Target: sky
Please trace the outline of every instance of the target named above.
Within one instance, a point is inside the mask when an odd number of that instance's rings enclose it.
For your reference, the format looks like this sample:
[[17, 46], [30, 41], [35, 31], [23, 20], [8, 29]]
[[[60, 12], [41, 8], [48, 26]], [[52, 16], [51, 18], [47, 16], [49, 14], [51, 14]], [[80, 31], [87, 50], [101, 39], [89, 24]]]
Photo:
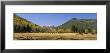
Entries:
[[58, 26], [68, 21], [73, 18], [82, 19], [97, 19], [97, 14], [95, 13], [14, 13], [17, 15], [29, 21], [30, 21], [35, 24], [42, 26], [50, 26], [55, 25], [53, 26]]

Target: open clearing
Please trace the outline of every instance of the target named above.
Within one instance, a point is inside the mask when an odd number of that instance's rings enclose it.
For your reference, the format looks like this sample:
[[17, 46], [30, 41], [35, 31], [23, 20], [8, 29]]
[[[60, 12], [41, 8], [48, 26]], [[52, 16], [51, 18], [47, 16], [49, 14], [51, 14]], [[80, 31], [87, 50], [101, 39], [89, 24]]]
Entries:
[[96, 34], [86, 34], [72, 33], [14, 33], [14, 38], [13, 36], [14, 40], [97, 40], [97, 38]]

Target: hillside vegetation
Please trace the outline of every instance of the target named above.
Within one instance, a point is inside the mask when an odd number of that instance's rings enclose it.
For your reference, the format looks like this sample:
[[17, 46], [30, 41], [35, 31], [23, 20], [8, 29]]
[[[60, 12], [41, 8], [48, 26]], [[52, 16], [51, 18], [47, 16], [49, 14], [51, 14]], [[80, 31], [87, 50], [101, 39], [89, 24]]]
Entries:
[[97, 23], [96, 19], [81, 19], [73, 18], [63, 24], [60, 25], [56, 27], [54, 26], [44, 26], [42, 27], [27, 20], [22, 18], [23, 17], [18, 16], [14, 14], [14, 32], [17, 33], [87, 33], [85, 34], [90, 33], [96, 34], [97, 32]]

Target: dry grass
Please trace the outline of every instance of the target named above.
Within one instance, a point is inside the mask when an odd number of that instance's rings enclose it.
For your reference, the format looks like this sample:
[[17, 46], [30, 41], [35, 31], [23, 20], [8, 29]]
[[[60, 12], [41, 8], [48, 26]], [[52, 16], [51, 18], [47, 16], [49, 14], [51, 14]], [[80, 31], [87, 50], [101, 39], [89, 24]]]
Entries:
[[86, 34], [72, 33], [14, 33], [14, 40], [96, 40], [97, 39], [96, 34]]

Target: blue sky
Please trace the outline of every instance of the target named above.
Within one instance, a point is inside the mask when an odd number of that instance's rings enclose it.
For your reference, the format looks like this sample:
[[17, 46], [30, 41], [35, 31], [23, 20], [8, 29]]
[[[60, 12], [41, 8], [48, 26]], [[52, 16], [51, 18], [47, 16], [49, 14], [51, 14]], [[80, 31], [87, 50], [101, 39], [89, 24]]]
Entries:
[[84, 19], [97, 19], [97, 14], [95, 13], [14, 13], [17, 15], [23, 18], [28, 20], [29, 21], [30, 21], [35, 24], [37, 24], [41, 26], [53, 26], [51, 25], [57, 26], [62, 24], [73, 18]]

